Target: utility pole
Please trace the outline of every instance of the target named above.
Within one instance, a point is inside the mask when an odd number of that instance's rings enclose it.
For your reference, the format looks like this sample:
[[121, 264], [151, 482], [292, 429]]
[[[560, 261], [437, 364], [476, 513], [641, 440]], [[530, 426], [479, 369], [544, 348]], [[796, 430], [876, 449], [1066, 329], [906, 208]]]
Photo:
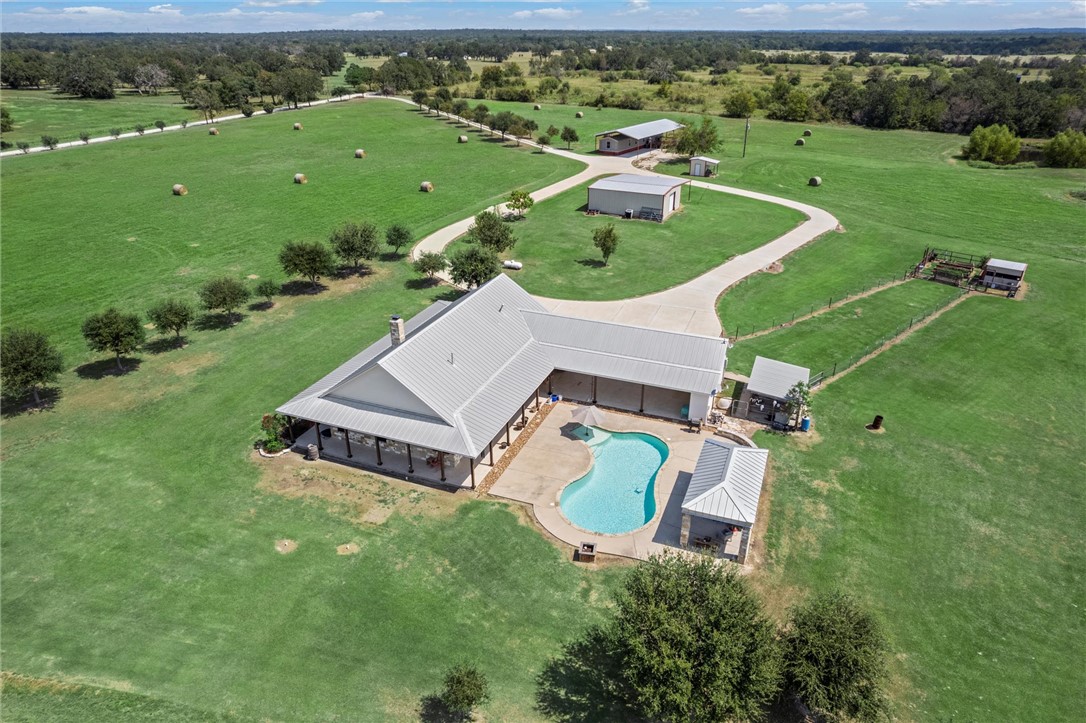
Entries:
[[746, 155], [747, 143], [747, 139], [749, 134], [750, 126], [750, 119], [749, 116], [746, 120], [744, 138], [742, 156], [744, 159]]

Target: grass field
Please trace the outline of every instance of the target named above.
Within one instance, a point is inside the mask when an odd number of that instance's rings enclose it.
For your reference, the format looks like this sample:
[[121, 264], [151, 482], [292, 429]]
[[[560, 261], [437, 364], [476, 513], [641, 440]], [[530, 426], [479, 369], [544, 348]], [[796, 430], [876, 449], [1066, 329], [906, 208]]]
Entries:
[[[554, 298], [606, 300], [638, 296], [669, 288], [691, 279], [735, 256], [757, 247], [785, 233], [806, 218], [801, 214], [785, 207], [689, 187], [683, 190], [683, 210], [661, 223], [623, 220], [605, 216], [587, 217], [584, 213], [589, 182], [538, 204], [511, 227], [518, 240], [516, 246], [503, 256], [524, 262], [524, 270], [508, 273], [530, 292]], [[592, 231], [609, 223], [615, 224], [621, 243], [606, 267], [592, 243]], [[454, 253], [466, 244], [463, 239], [449, 246], [448, 253]]]
[[921, 280], [913, 280], [901, 285], [882, 290], [870, 296], [850, 302], [817, 316], [765, 335], [736, 341], [729, 354], [728, 369], [745, 375], [749, 373], [757, 355], [807, 367], [815, 373], [869, 351], [874, 344], [888, 338], [915, 318], [919, 320], [961, 294], [957, 288]]

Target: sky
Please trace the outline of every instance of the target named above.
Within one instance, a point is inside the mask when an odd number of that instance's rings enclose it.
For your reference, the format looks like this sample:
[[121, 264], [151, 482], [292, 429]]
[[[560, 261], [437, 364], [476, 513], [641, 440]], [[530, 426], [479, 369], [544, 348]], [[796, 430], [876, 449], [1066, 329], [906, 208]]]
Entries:
[[1086, 0], [867, 0], [863, 1], [735, 0], [522, 0], [496, 2], [488, 0], [372, 0], [368, 2], [345, 2], [334, 0], [173, 0], [169, 2], [122, 2], [86, 0], [43, 0], [27, 2], [0, 0], [0, 32], [245, 32], [329, 29], [389, 30], [454, 28], [687, 30], [989, 30], [1031, 27], [1086, 29]]

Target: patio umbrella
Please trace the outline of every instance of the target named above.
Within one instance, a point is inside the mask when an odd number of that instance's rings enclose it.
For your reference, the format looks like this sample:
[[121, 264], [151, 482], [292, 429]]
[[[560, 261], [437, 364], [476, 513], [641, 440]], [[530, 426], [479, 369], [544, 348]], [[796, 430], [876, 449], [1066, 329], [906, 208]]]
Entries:
[[603, 411], [593, 405], [591, 406], [583, 406], [576, 408], [572, 414], [572, 420], [587, 427], [596, 426], [601, 426], [606, 423], [606, 417]]

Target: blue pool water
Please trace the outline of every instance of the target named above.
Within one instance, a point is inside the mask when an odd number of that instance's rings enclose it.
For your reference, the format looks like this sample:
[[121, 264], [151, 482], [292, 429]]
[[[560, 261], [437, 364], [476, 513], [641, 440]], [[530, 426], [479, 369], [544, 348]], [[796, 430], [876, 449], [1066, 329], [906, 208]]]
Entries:
[[655, 515], [654, 485], [656, 476], [668, 455], [668, 448], [664, 442], [654, 436], [640, 433], [611, 433], [593, 430], [596, 435], [607, 435], [603, 440], [591, 445], [594, 457], [594, 464], [587, 474], [566, 487], [560, 495], [560, 508], [570, 522], [584, 529], [607, 534], [617, 534], [632, 531], [647, 524]]

